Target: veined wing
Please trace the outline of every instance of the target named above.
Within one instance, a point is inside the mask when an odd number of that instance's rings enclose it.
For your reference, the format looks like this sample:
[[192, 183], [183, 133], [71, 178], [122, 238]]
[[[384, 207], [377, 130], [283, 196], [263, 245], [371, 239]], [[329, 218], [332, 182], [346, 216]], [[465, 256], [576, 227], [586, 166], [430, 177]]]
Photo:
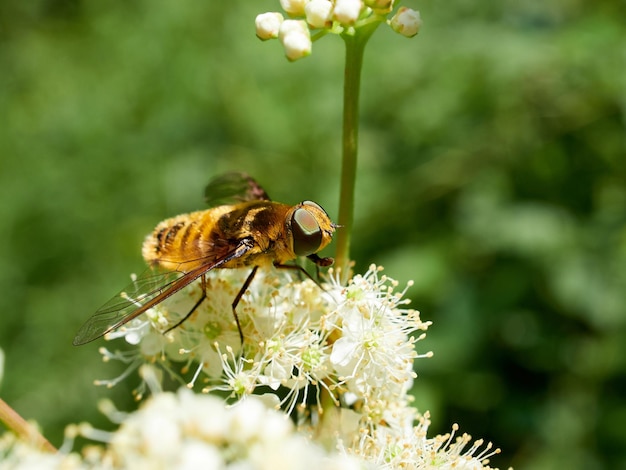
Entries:
[[[80, 345], [90, 342], [121, 326], [141, 314], [156, 303], [152, 302], [155, 298], [166, 293], [188, 274], [176, 271], [165, 271], [157, 269], [148, 268], [117, 295], [111, 299], [96, 311], [79, 329], [73, 341], [73, 345]], [[193, 281], [193, 279], [185, 284], [186, 285]], [[168, 296], [176, 292], [172, 291]], [[167, 297], [163, 296], [162, 301]], [[176, 290], [180, 290], [183, 286]]]
[[73, 345], [82, 345], [94, 340], [120, 327], [179, 291], [209, 271], [242, 256], [254, 246], [253, 240], [246, 238], [239, 241], [238, 245], [222, 257], [209, 263], [204, 264], [188, 272], [158, 270], [153, 268], [148, 269], [119, 294], [106, 303], [91, 316], [80, 328], [73, 341]]
[[232, 172], [217, 177], [209, 182], [205, 189], [205, 199], [209, 206], [215, 206], [227, 204], [234, 204], [242, 202], [257, 200], [270, 200], [269, 196], [263, 188], [251, 177], [244, 173], [236, 172]]

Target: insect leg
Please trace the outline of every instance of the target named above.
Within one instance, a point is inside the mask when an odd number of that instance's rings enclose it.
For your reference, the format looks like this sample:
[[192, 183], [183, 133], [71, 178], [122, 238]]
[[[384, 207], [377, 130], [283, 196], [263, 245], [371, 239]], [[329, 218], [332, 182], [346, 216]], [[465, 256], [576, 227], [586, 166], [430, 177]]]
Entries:
[[316, 253], [307, 256], [307, 258], [313, 262], [318, 267], [326, 267], [330, 266], [334, 263], [334, 259], [330, 257], [320, 258]]
[[315, 253], [311, 254], [306, 257], [315, 264], [316, 274], [318, 280], [320, 276], [320, 267], [326, 267], [330, 266], [334, 263], [334, 259], [329, 257], [323, 258], [320, 257]]
[[180, 320], [174, 325], [168, 328], [164, 333], [165, 334], [181, 325], [185, 321], [187, 320], [206, 298], [206, 278], [204, 274], [201, 277], [201, 284], [202, 294], [200, 298], [188, 313]]
[[243, 295], [250, 285], [258, 269], [258, 266], [255, 266], [250, 273], [233, 301], [232, 306], [232, 310], [238, 329], [242, 346], [244, 339], [243, 334], [238, 316], [236, 312], [236, 308], [241, 299]]

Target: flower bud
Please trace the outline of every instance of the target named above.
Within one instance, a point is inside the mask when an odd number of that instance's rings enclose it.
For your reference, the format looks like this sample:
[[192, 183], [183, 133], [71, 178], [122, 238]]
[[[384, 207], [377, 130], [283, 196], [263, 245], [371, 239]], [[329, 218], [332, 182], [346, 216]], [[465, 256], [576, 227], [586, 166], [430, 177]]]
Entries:
[[390, 12], [393, 8], [394, 0], [365, 0], [365, 5], [371, 8], [377, 12], [386, 13]]
[[394, 31], [407, 37], [412, 37], [418, 34], [422, 23], [421, 17], [419, 12], [406, 7], [401, 7], [391, 20], [390, 25]]
[[287, 58], [292, 61], [299, 59], [306, 56], [310, 55], [312, 44], [309, 30], [305, 21], [299, 20], [286, 20], [280, 25], [279, 38], [284, 47]]
[[312, 0], [305, 5], [306, 21], [314, 28], [324, 28], [330, 26], [333, 6], [330, 0]]
[[280, 27], [283, 22], [283, 16], [277, 12], [266, 12], [268, 13], [259, 14], [256, 18], [255, 22], [256, 26], [256, 35], [262, 40], [272, 39], [278, 37]]
[[334, 18], [342, 24], [347, 25], [353, 24], [357, 21], [364, 3], [360, 0], [336, 0], [335, 4], [334, 13]]
[[305, 12], [305, 6], [309, 0], [280, 0], [281, 7], [291, 16], [304, 16]]

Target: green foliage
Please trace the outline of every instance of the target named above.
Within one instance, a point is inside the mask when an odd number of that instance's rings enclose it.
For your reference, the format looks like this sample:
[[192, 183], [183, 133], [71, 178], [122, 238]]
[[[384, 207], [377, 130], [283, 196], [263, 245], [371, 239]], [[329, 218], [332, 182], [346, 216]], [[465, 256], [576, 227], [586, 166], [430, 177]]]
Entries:
[[[413, 306], [434, 323], [425, 346], [435, 351], [415, 383], [416, 406], [432, 411], [435, 431], [444, 432], [456, 421], [466, 431], [493, 441], [504, 450], [494, 464], [519, 468], [617, 468], [626, 464], [624, 378], [626, 371], [626, 180], [624, 10], [613, 2], [494, 3], [481, 6], [459, 0], [418, 5], [425, 23], [419, 37], [409, 41], [382, 27], [367, 45], [363, 74], [361, 143], [352, 252], [360, 272], [372, 261], [385, 266], [391, 277], [415, 281]], [[202, 188], [210, 177], [231, 169], [252, 173], [277, 201], [316, 200], [336, 216], [339, 175], [343, 44], [330, 36], [315, 44], [313, 55], [292, 65], [285, 60], [278, 44], [261, 43], [254, 36], [255, 13], [277, 8], [277, 2], [198, 2], [154, 0], [123, 2], [36, 0], [0, 3], [0, 345], [7, 355], [1, 395], [27, 418], [37, 419], [55, 444], [60, 444], [63, 425], [85, 419], [106, 428], [94, 407], [97, 397], [112, 397], [122, 408], [129, 391], [123, 386], [110, 390], [93, 388], [90, 381], [119, 374], [114, 365], [100, 365], [96, 344], [77, 349], [70, 345], [77, 326], [143, 267], [139, 249], [143, 237], [164, 217], [202, 208]]]

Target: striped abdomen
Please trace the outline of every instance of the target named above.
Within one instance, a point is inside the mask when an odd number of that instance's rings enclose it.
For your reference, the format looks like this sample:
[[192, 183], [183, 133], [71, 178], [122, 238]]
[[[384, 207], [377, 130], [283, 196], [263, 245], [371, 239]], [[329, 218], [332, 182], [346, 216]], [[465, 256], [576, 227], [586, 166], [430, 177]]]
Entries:
[[280, 263], [296, 257], [285, 235], [285, 217], [291, 206], [268, 201], [252, 201], [235, 205], [220, 206], [210, 209], [177, 216], [161, 222], [145, 240], [142, 251], [143, 257], [149, 264], [159, 266], [166, 269], [187, 272], [199, 266], [205, 266], [222, 258], [237, 248], [239, 241], [245, 238], [254, 240], [254, 247], [244, 255], [222, 266], [230, 268], [266, 264], [276, 261]]
[[188, 272], [194, 268], [211, 262], [222, 254], [226, 247], [221, 242], [221, 247], [215, 244], [216, 235], [214, 231], [217, 222], [222, 215], [228, 211], [228, 206], [222, 206], [211, 209], [184, 214], [165, 220], [158, 224], [152, 233], [146, 237], [142, 249], [142, 255], [149, 265], [157, 265], [166, 269]]

